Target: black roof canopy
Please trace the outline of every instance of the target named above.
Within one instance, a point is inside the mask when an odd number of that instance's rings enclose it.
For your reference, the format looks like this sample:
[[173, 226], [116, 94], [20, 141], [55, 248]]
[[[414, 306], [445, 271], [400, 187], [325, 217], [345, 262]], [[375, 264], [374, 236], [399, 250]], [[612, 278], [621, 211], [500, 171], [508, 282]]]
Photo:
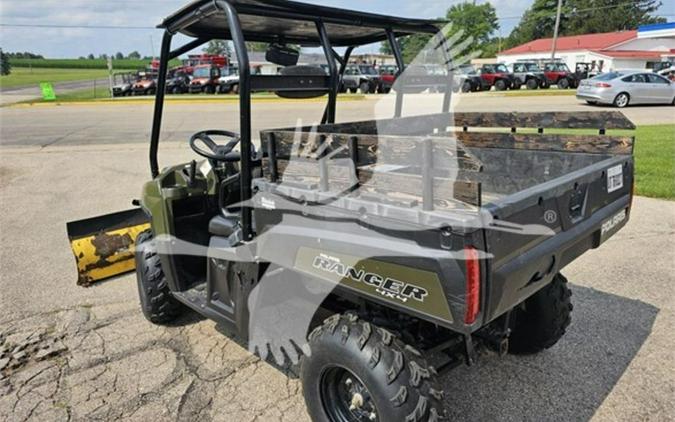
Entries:
[[[444, 22], [437, 20], [428, 20], [393, 17], [284, 0], [227, 0], [238, 13], [244, 35], [247, 41], [266, 42], [270, 43], [279, 42], [307, 45], [319, 45], [320, 41], [315, 22], [322, 21], [325, 25], [331, 44], [335, 47], [358, 46], [387, 40], [386, 30], [390, 29], [398, 36], [408, 35], [416, 33], [436, 33]], [[191, 37], [205, 39], [231, 39], [228, 21], [225, 13], [215, 0], [196, 0], [166, 19], [159, 27], [174, 33], [179, 32]]]

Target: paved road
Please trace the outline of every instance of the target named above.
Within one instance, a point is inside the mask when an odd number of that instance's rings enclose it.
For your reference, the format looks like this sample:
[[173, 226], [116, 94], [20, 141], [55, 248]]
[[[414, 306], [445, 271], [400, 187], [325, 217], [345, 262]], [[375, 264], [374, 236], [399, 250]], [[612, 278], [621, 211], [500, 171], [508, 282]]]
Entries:
[[[0, 105], [3, 106], [42, 97], [40, 89], [38, 85], [29, 87], [0, 87]], [[62, 82], [52, 84], [57, 95], [63, 94], [74, 91], [86, 89], [92, 87], [96, 84], [96, 86], [101, 88], [101, 93], [108, 91], [109, 82], [107, 78], [103, 79], [84, 81]]]
[[[106, 105], [51, 105], [7, 107], [0, 109], [0, 121], [2, 125], [0, 141], [1, 145], [23, 146], [82, 145], [148, 142], [151, 125], [153, 106], [146, 101], [131, 105], [126, 103]], [[226, 128], [237, 131], [239, 127], [238, 107], [236, 103], [168, 103], [164, 121], [163, 140], [167, 142], [185, 142], [193, 133], [206, 128]], [[455, 104], [458, 111], [485, 111], [487, 106], [494, 111], [530, 111], [535, 112], [545, 110], [568, 111], [591, 111], [608, 110], [580, 104], [572, 97], [492, 97], [465, 96]], [[323, 111], [322, 102], [261, 102], [254, 104], [254, 134], [263, 128], [295, 127], [297, 120], [308, 126], [320, 120]], [[354, 121], [390, 117], [393, 113], [393, 103], [389, 95], [383, 98], [340, 102], [338, 116], [339, 121]], [[637, 124], [675, 123], [674, 107], [633, 107], [623, 112]], [[441, 109], [441, 98], [436, 96], [427, 101], [411, 101], [406, 109], [408, 115], [436, 112]]]
[[[65, 107], [1, 109], [3, 142], [0, 151], [0, 345], [3, 354], [15, 344], [26, 344], [27, 364], [0, 373], [0, 420], [138, 420], [307, 421], [298, 381], [292, 369], [281, 370], [255, 358], [213, 323], [190, 315], [171, 327], [158, 328], [146, 323], [139, 311], [134, 276], [128, 276], [87, 289], [77, 288], [74, 263], [65, 234], [65, 222], [127, 208], [148, 176], [146, 139], [149, 122], [122, 107]], [[475, 368], [458, 368], [443, 378], [452, 420], [467, 421], [595, 421], [674, 420], [675, 350], [672, 346], [672, 328], [675, 324], [675, 250], [675, 203], [637, 198], [631, 225], [599, 250], [587, 254], [564, 271], [573, 283], [575, 307], [573, 324], [561, 344], [535, 357], [483, 357]], [[181, 123], [167, 124], [167, 139], [178, 141], [204, 121], [216, 127], [235, 119], [229, 107], [209, 108], [206, 114], [187, 113], [189, 106], [171, 106], [170, 115]], [[162, 163], [173, 163], [193, 158], [183, 143], [171, 142], [162, 151]], [[256, 105], [271, 125], [288, 125], [287, 113], [280, 115], [278, 105]], [[344, 118], [363, 117], [361, 103], [353, 103], [340, 115]], [[21, 129], [18, 120], [31, 121], [32, 127]], [[308, 119], [321, 112], [311, 108], [305, 111]], [[136, 112], [149, 113], [143, 105]]]

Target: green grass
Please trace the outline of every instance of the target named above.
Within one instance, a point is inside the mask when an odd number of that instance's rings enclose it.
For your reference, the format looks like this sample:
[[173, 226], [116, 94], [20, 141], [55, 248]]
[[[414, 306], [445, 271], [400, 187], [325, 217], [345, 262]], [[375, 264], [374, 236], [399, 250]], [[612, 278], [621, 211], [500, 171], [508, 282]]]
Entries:
[[[95, 59], [91, 60], [87, 59], [11, 59], [12, 68], [47, 68], [70, 69], [94, 69], [107, 70], [107, 60], [103, 59]], [[138, 69], [145, 68], [151, 62], [148, 60], [138, 59], [127, 59], [117, 60], [113, 59], [113, 67], [116, 69]], [[177, 65], [181, 64], [180, 60], [175, 60], [171, 62], [171, 66]]]
[[550, 89], [544, 90], [540, 89], [536, 90], [531, 90], [523, 88], [521, 90], [515, 91], [490, 91], [491, 95], [504, 96], [520, 97], [541, 96], [576, 96], [576, 89], [569, 89], [565, 90], [559, 89]]
[[636, 194], [643, 196], [675, 200], [675, 125], [666, 125], [644, 126], [638, 128], [636, 136], [635, 156], [636, 162]]
[[11, 87], [34, 86], [42, 82], [48, 82], [52, 83], [61, 82], [67, 82], [98, 79], [107, 77], [108, 73], [106, 70], [86, 69], [49, 69], [35, 68], [31, 69], [25, 68], [13, 68], [11, 74], [6, 76], [0, 76], [0, 86], [5, 87]]
[[[636, 136], [634, 155], [636, 163], [636, 194], [641, 196], [671, 200], [675, 200], [675, 125], [671, 124], [651, 125], [638, 126], [637, 131], [611, 130], [606, 134], [616, 136]], [[555, 134], [597, 135], [597, 131], [591, 130], [547, 130], [546, 133]], [[520, 133], [537, 133], [533, 130], [521, 130]]]

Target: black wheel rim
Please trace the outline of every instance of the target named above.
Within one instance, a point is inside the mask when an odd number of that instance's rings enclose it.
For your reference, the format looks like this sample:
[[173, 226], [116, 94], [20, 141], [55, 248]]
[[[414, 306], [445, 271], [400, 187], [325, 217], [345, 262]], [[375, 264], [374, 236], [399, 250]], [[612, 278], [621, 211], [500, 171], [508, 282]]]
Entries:
[[324, 370], [320, 382], [320, 388], [322, 403], [325, 412], [331, 422], [379, 422], [379, 414], [371, 394], [362, 381], [350, 371], [341, 367], [331, 367]]

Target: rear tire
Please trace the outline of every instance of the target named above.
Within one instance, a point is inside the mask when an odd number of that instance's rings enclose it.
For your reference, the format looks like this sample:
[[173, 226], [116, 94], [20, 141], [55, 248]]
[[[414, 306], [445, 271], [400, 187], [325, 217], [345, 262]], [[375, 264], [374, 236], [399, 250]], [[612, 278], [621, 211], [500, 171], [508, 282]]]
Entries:
[[463, 83], [461, 90], [464, 93], [468, 93], [473, 91], [473, 88], [471, 83], [467, 81]]
[[236, 95], [240, 94], [239, 93], [239, 86], [240, 85], [237, 84], [233, 85], [230, 92]]
[[572, 293], [567, 284], [567, 279], [561, 274], [557, 274], [551, 283], [534, 295], [525, 301], [521, 307], [513, 311], [511, 323], [512, 332], [509, 341], [509, 353], [520, 355], [536, 354], [552, 347], [562, 338], [571, 322], [571, 314], [573, 307], [571, 300]]
[[161, 325], [172, 322], [184, 313], [185, 308], [172, 296], [163, 270], [151, 231], [145, 231], [138, 236], [136, 242], [136, 268], [138, 288], [142, 311], [147, 320], [154, 324]]
[[360, 84], [359, 89], [360, 90], [362, 94], [366, 94], [370, 93], [371, 87], [370, 89], [370, 84], [366, 82], [364, 82]]
[[627, 107], [630, 103], [630, 98], [629, 94], [625, 93], [621, 93], [617, 95], [617, 96], [614, 100], [613, 105], [619, 108], [623, 108]]
[[420, 422], [442, 420], [445, 416], [442, 400], [443, 394], [439, 386], [435, 370], [429, 366], [420, 353], [397, 338], [392, 334], [352, 315], [333, 315], [310, 335], [311, 356], [303, 357], [301, 372], [305, 401], [312, 420], [316, 422], [355, 421], [367, 420]]
[[557, 85], [559, 89], [568, 89], [570, 88], [570, 84], [569, 80], [565, 79], [560, 79], [562, 80], [559, 80]]
[[529, 79], [526, 84], [527, 85], [527, 89], [531, 90], [535, 90], [539, 88], [539, 82], [535, 79]]

